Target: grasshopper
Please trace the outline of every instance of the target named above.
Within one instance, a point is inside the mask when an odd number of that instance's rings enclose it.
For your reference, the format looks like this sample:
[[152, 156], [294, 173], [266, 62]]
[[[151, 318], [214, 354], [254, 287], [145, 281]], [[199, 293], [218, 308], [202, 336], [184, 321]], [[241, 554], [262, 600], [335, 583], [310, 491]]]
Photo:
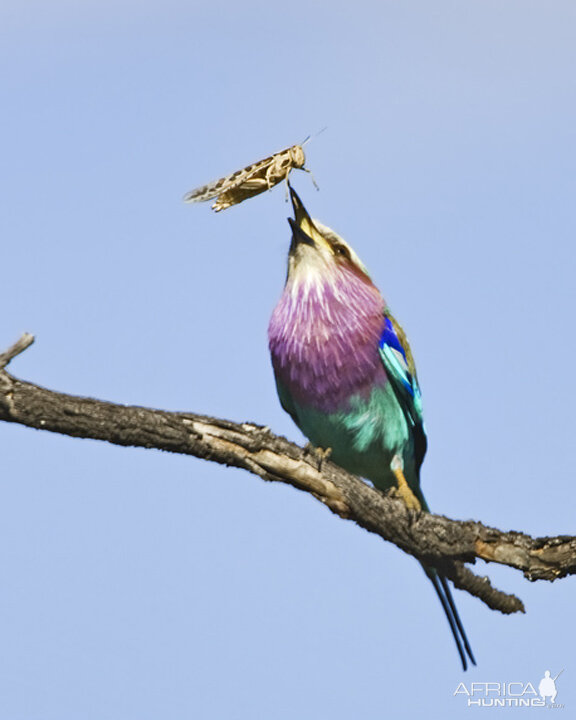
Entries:
[[[183, 198], [185, 202], [201, 202], [216, 198], [216, 202], [212, 206], [213, 211], [218, 212], [272, 188], [284, 179], [287, 183], [290, 172], [294, 169], [300, 169], [311, 174], [305, 166], [305, 157], [303, 146], [309, 139], [308, 137], [302, 144], [296, 144], [224, 177], [188, 192]], [[312, 176], [313, 183], [317, 187], [316, 182]]]

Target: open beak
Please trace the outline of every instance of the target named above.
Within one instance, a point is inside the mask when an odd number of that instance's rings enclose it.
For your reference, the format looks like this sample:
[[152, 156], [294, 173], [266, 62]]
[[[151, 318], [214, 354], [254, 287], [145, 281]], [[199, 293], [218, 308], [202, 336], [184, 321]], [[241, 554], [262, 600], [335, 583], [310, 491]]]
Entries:
[[309, 245], [314, 246], [314, 235], [318, 233], [312, 220], [297, 194], [290, 185], [289, 190], [294, 213], [294, 218], [287, 218], [292, 230], [293, 234], [290, 252], [293, 252], [298, 245], [302, 243]]

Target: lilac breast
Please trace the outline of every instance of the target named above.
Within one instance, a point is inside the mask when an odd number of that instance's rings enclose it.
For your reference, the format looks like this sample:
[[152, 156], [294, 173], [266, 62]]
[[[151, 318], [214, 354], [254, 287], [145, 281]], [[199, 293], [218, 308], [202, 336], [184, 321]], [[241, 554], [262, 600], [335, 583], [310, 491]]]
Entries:
[[358, 394], [367, 398], [375, 384], [383, 385], [387, 380], [378, 347], [384, 326], [384, 301], [378, 290], [367, 278], [359, 276], [356, 272], [343, 268], [337, 276], [327, 277], [320, 276], [308, 284], [288, 281], [283, 294], [272, 315], [269, 327], [269, 342], [274, 370], [277, 378], [298, 404], [326, 412], [345, 411], [350, 397]]

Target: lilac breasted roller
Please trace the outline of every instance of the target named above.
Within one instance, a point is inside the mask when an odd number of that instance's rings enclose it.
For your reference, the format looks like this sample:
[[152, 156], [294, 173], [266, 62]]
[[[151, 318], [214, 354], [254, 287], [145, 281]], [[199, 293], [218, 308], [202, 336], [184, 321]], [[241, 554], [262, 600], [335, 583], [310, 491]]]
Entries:
[[[283, 407], [315, 447], [330, 450], [330, 459], [348, 471], [369, 480], [382, 492], [394, 488], [411, 508], [429, 511], [420, 487], [420, 471], [427, 445], [423, 421], [421, 396], [413, 358], [405, 333], [393, 316], [354, 250], [332, 230], [310, 217], [295, 191], [289, 187], [295, 218], [288, 218], [292, 229], [286, 284], [269, 324], [269, 343], [279, 398]], [[434, 568], [423, 566], [442, 604], [464, 668], [468, 659], [476, 664], [446, 578]]]

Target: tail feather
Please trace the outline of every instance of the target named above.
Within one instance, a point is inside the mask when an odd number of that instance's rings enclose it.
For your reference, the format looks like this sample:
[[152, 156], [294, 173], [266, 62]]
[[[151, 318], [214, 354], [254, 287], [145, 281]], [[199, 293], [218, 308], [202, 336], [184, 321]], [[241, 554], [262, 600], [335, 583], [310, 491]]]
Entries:
[[473, 665], [477, 665], [460, 618], [448, 583], [445, 577], [432, 568], [423, 566], [426, 573], [432, 583], [441, 603], [448, 621], [462, 664], [464, 672], [468, 669], [468, 658]]
[[476, 665], [476, 661], [470, 645], [454, 601], [449, 584], [445, 576], [442, 575], [438, 575], [440, 582], [445, 593], [455, 622], [459, 631], [462, 642], [468, 656], [473, 665]]

